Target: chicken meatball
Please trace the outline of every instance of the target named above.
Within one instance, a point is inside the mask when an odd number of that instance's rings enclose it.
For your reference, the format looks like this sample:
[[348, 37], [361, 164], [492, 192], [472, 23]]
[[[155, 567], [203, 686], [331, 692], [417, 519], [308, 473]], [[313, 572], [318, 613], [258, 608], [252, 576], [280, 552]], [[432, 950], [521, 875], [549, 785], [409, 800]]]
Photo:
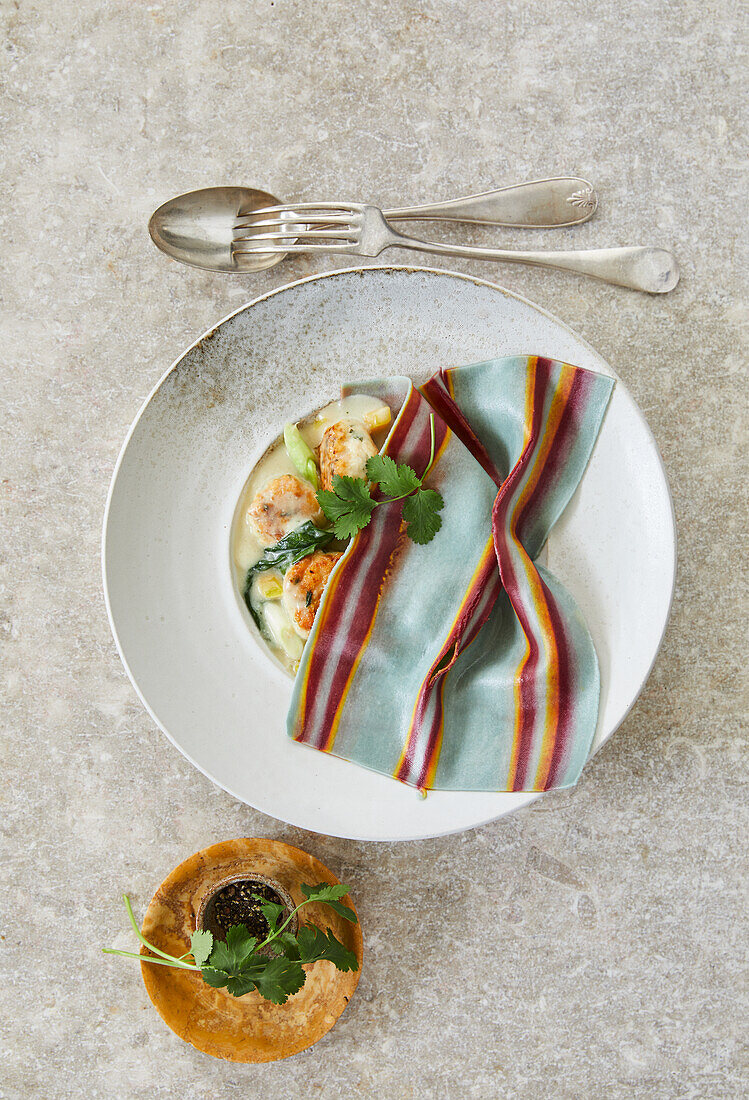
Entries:
[[252, 532], [263, 546], [271, 546], [309, 520], [320, 521], [322, 517], [313, 487], [308, 483], [288, 473], [270, 480], [256, 495], [247, 512], [247, 516]]
[[325, 586], [335, 565], [341, 556], [341, 553], [316, 551], [292, 565], [284, 576], [282, 601], [297, 634], [304, 639], [308, 637], [316, 615]]
[[319, 452], [322, 489], [332, 489], [333, 477], [337, 475], [358, 478], [366, 478], [366, 463], [369, 457], [376, 455], [378, 451], [369, 433], [360, 421], [342, 420], [328, 427], [323, 436]]

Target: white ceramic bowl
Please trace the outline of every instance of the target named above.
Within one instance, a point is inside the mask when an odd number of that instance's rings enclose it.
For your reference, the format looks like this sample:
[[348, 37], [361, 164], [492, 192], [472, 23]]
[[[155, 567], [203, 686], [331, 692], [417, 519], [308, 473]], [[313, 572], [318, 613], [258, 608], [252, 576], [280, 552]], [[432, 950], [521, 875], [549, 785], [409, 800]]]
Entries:
[[[273, 816], [314, 831], [360, 839], [410, 839], [455, 832], [491, 820], [539, 797], [525, 794], [431, 792], [426, 800], [400, 783], [287, 740], [284, 723], [292, 683], [259, 646], [247, 627], [247, 614], [232, 584], [228, 536], [236, 501], [251, 467], [283, 425], [336, 396], [342, 381], [406, 373], [419, 383], [439, 368], [511, 354], [542, 354], [608, 374], [614, 373], [589, 346], [553, 316], [497, 286], [462, 275], [420, 268], [375, 267], [330, 273], [293, 283], [242, 307], [186, 350], [157, 385], [133, 424], [115, 469], [106, 511], [103, 544], [104, 586], [113, 633], [129, 676], [152, 717], [187, 758], [232, 795]], [[668, 619], [675, 575], [675, 528], [668, 485], [652, 434], [625, 386], [618, 381], [590, 463], [576, 495], [548, 541], [548, 565], [575, 596], [593, 635], [601, 665], [602, 695], [594, 750], [610, 737], [636, 699], [654, 662]]]

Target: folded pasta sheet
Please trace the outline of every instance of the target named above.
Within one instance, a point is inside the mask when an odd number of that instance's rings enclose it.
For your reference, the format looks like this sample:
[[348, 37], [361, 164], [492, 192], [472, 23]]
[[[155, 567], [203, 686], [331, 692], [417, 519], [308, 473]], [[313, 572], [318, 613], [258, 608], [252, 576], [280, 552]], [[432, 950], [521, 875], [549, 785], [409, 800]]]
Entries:
[[550, 572], [534, 561], [575, 490], [594, 447], [614, 383], [611, 378], [541, 357], [512, 357], [441, 371], [418, 390], [406, 378], [365, 384], [346, 390], [377, 395], [398, 412], [382, 452], [423, 474], [430, 456], [430, 413], [435, 417], [436, 459], [426, 482], [444, 496], [443, 527], [428, 545], [415, 545], [406, 536], [399, 502], [374, 509], [370, 523], [355, 536], [330, 578], [296, 677], [288, 724], [292, 738], [420, 788], [471, 791], [538, 791], [574, 785], [587, 758], [598, 718], [599, 667], [590, 635], [574, 601]]

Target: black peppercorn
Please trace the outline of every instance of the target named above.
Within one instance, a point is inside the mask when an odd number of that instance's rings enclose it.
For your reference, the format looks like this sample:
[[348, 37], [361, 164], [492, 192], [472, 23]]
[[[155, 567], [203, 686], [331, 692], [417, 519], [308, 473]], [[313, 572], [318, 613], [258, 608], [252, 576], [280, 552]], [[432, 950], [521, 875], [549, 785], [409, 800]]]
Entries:
[[283, 899], [268, 885], [247, 880], [229, 884], [216, 894], [210, 907], [211, 911], [208, 915], [207, 925], [217, 939], [225, 940], [228, 929], [236, 925], [245, 925], [252, 936], [259, 940], [264, 939], [270, 931], [268, 923], [260, 910], [258, 898], [283, 906]]

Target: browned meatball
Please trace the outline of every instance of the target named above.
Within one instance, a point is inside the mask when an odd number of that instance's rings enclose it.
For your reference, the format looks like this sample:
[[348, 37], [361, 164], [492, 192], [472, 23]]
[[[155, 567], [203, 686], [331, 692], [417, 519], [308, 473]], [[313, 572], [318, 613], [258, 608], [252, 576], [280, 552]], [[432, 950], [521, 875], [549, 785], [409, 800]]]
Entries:
[[310, 520], [319, 521], [322, 517], [313, 487], [308, 483], [288, 473], [271, 480], [256, 495], [247, 513], [251, 528], [259, 542], [265, 546], [273, 545], [286, 535]]
[[332, 571], [341, 554], [336, 552], [317, 552], [305, 557], [290, 567], [285, 575], [283, 585], [283, 603], [297, 633], [304, 639], [308, 636], [313, 624], [323, 592]]
[[366, 478], [366, 463], [368, 458], [377, 454], [377, 449], [364, 425], [357, 421], [342, 420], [329, 427], [323, 435], [319, 451], [322, 488], [332, 490], [332, 479], [336, 475]]

